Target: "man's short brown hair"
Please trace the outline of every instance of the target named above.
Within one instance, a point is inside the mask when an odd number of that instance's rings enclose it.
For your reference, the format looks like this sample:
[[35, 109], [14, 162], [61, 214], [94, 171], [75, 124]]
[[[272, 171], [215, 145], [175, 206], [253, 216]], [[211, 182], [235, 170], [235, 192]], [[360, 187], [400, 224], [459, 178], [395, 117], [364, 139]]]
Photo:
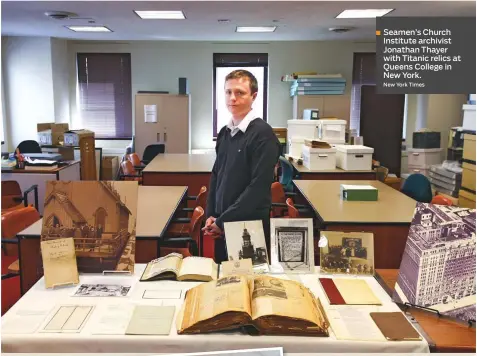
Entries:
[[252, 95], [253, 94], [257, 92], [258, 92], [258, 84], [257, 80], [253, 74], [247, 70], [239, 69], [240, 70], [235, 70], [228, 74], [225, 79], [226, 83], [229, 80], [234, 79], [247, 78], [249, 81], [250, 86]]

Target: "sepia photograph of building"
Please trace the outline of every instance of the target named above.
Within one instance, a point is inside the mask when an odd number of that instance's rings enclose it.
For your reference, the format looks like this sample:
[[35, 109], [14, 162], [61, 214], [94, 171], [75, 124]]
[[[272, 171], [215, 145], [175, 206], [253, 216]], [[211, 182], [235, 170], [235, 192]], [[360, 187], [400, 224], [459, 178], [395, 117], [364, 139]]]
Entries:
[[227, 250], [230, 261], [251, 258], [253, 266], [258, 265], [269, 264], [262, 221], [244, 221], [240, 222], [230, 222], [224, 223]]
[[74, 239], [78, 268], [79, 272], [100, 273], [104, 271], [134, 271], [135, 253], [137, 195], [138, 189], [137, 182], [77, 181], [52, 181], [47, 184], [41, 241], [69, 237]]
[[474, 209], [418, 203], [414, 215], [400, 268], [394, 299], [398, 302], [406, 302], [435, 309], [444, 314], [466, 320], [475, 320], [476, 268], [476, 238], [475, 233], [476, 217]]

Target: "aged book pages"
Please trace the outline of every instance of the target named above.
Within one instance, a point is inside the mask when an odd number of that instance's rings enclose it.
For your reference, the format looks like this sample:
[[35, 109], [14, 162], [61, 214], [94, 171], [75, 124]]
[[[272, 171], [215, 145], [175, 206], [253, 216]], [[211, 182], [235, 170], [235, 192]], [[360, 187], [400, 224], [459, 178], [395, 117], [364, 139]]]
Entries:
[[338, 279], [333, 279], [333, 281], [346, 303], [346, 304], [365, 305], [382, 305], [381, 301], [377, 298], [365, 280], [355, 279], [340, 279], [336, 278]]
[[312, 293], [298, 282], [263, 276], [252, 277], [235, 275], [221, 278], [219, 280], [200, 285], [188, 291], [184, 303], [177, 319], [177, 329], [179, 334], [186, 333], [200, 333], [233, 329], [252, 324], [260, 333], [267, 334], [327, 336], [329, 324], [319, 300], [314, 297]]
[[[288, 333], [306, 334], [309, 333], [322, 333], [326, 334], [329, 324], [323, 309], [319, 301], [308, 289], [298, 282], [291, 280], [286, 280], [265, 276], [258, 276], [249, 282], [249, 286], [251, 295], [252, 317], [257, 323], [260, 328], [267, 329], [267, 333], [279, 333], [289, 327]], [[299, 319], [305, 323], [296, 323], [296, 319]], [[280, 322], [273, 322], [279, 318]]]
[[[179, 324], [177, 328], [180, 333], [186, 329], [191, 333], [209, 332], [211, 331], [224, 330], [224, 324], [228, 324], [225, 328], [233, 328], [250, 322], [251, 318], [250, 299], [246, 276], [228, 276], [215, 281], [202, 284], [189, 290], [186, 296], [183, 306], [182, 318], [178, 318]], [[223, 313], [228, 313], [227, 318], [223, 320], [223, 324], [219, 321], [213, 323], [207, 324], [208, 320]]]
[[153, 260], [148, 263], [142, 276], [140, 280], [147, 280], [155, 277], [163, 273], [166, 278], [170, 276], [175, 277], [178, 275], [182, 261], [182, 255], [173, 253], [166, 256]]
[[218, 267], [216, 263], [210, 258], [191, 256], [193, 257], [187, 257], [183, 259], [177, 279], [180, 281], [185, 280], [199, 280], [208, 281], [217, 279]]
[[78, 272], [73, 238], [63, 238], [65, 239], [50, 240], [41, 242], [41, 250], [43, 263], [45, 282], [46, 288], [70, 284], [79, 284], [79, 276]]

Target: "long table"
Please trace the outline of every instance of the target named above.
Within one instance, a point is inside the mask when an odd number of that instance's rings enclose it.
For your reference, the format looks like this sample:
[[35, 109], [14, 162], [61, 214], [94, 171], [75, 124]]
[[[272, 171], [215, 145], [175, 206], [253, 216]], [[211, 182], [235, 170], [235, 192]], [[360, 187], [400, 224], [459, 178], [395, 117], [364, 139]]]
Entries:
[[372, 170], [352, 171], [346, 171], [342, 169], [338, 168], [331, 170], [311, 170], [303, 165], [298, 165], [294, 159], [291, 163], [299, 175], [299, 179], [306, 180], [371, 180], [376, 179], [376, 172]]
[[[410, 226], [414, 213], [416, 201], [396, 190], [377, 180], [365, 181], [316, 181], [294, 180], [293, 182], [301, 196], [312, 208], [316, 216], [317, 223], [319, 230], [354, 232], [370, 232], [374, 233], [375, 268], [390, 269], [399, 269]], [[378, 190], [378, 201], [345, 201], [340, 198], [340, 184], [357, 185], [361, 184], [375, 186]]]
[[[136, 264], [133, 277], [116, 276], [117, 281], [129, 281], [133, 284], [130, 296], [125, 298], [117, 297], [71, 297], [76, 287], [67, 287], [55, 290], [46, 290], [43, 278], [2, 317], [2, 352], [45, 353], [53, 352], [72, 353], [112, 352], [125, 353], [170, 353], [203, 352], [257, 348], [282, 347], [286, 353], [357, 352], [368, 353], [379, 352], [409, 353], [413, 352], [428, 353], [429, 349], [425, 341], [407, 341], [403, 342], [381, 341], [359, 341], [337, 340], [331, 328], [329, 337], [265, 336], [250, 336], [234, 332], [193, 335], [178, 335], [173, 321], [169, 336], [95, 335], [92, 332], [98, 320], [96, 313], [110, 305], [137, 304], [176, 306], [175, 318], [183, 301], [185, 292], [201, 282], [179, 282], [171, 281], [149, 282], [137, 282], [146, 265]], [[95, 309], [79, 334], [56, 333], [52, 334], [38, 332], [42, 327], [42, 319], [38, 323], [38, 328], [29, 325], [34, 331], [28, 334], [10, 334], [5, 332], [8, 328], [8, 324], [18, 322], [21, 313], [29, 310], [41, 308], [45, 310], [45, 323], [51, 313], [48, 309], [54, 310], [56, 305], [94, 305]], [[373, 277], [356, 277], [365, 279], [374, 293], [382, 302], [382, 306], [363, 306], [359, 309], [376, 312], [400, 311]], [[275, 275], [281, 278], [298, 280], [308, 287], [321, 301], [326, 312], [330, 307], [318, 281], [319, 274], [305, 274], [301, 275]], [[142, 299], [145, 290], [159, 290], [178, 289], [182, 291], [180, 299]], [[111, 281], [111, 277], [81, 274], [79, 283], [100, 283], [105, 280]], [[45, 304], [33, 307], [40, 299]], [[342, 278], [337, 275], [332, 278]]]
[[[171, 220], [179, 207], [185, 205], [185, 197], [187, 194], [187, 187], [182, 186], [172, 187], [149, 187], [139, 186], [138, 193], [138, 201], [136, 229], [136, 250], [135, 254], [136, 262], [141, 263], [146, 263], [159, 256], [160, 239], [164, 236]], [[20, 285], [22, 294], [29, 290], [29, 288], [41, 278], [41, 274], [39, 272], [41, 264], [40, 243], [40, 238], [42, 226], [42, 219], [41, 219], [18, 234], [20, 271]]]

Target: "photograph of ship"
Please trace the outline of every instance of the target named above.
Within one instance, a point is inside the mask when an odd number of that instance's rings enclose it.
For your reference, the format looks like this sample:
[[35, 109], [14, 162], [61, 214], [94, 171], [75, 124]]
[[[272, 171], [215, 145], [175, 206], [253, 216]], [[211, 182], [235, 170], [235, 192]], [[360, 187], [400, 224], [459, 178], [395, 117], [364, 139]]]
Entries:
[[120, 182], [92, 181], [49, 181], [47, 185], [42, 231], [41, 237], [42, 241], [70, 237], [74, 238], [75, 250], [77, 259], [78, 271], [88, 273], [101, 273], [105, 271], [114, 271], [133, 272], [135, 259], [136, 219], [138, 184], [132, 181]]
[[415, 305], [422, 306], [437, 310], [442, 314], [467, 321], [471, 320], [475, 321], [476, 313], [475, 305], [476, 301], [476, 238], [475, 234], [476, 220], [475, 209], [418, 203], [410, 229], [400, 269], [393, 299], [397, 302], [402, 303], [407, 302]]

